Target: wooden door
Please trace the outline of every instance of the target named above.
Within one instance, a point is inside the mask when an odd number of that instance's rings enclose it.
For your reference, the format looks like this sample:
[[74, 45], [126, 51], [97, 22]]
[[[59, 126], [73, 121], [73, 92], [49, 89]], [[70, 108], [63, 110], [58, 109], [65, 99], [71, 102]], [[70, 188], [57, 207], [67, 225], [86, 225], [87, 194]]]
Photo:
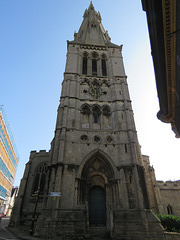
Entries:
[[105, 193], [104, 189], [98, 186], [94, 186], [90, 191], [89, 196], [89, 222], [90, 226], [105, 226], [106, 224], [106, 200]]

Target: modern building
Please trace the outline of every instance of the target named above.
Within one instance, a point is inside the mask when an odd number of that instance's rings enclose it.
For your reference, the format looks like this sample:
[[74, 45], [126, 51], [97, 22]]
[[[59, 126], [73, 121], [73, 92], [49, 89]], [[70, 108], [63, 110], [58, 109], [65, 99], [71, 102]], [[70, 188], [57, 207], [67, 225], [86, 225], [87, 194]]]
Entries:
[[62, 88], [60, 104], [58, 108], [57, 119], [55, 130], [55, 135], [51, 143], [51, 148], [49, 152], [42, 150], [40, 152], [32, 151], [23, 176], [11, 219], [10, 226], [22, 226], [31, 233], [44, 239], [60, 239], [64, 240], [81, 239], [146, 240], [161, 240], [166, 239], [164, 231], [158, 220], [151, 209], [155, 212], [167, 211], [162, 204], [159, 187], [155, 179], [154, 170], [149, 164], [149, 158], [142, 155], [135, 126], [133, 113], [122, 56], [122, 46], [112, 43], [107, 31], [103, 28], [100, 12], [96, 12], [91, 1], [89, 8], [85, 10], [82, 23], [78, 32], [74, 34], [74, 41], [67, 41], [67, 59]]
[[156, 81], [157, 90], [159, 101], [159, 105], [160, 109], [157, 116], [161, 121], [167, 123], [171, 123], [172, 129], [178, 138], [180, 137], [180, 0], [142, 0], [143, 11], [146, 11], [149, 33], [151, 46], [151, 50], [154, 66]]
[[18, 164], [18, 155], [13, 137], [12, 133], [11, 132], [10, 127], [8, 123], [5, 111], [3, 106], [0, 106], [0, 212], [4, 213], [8, 212], [8, 203], [11, 197], [11, 191], [13, 187], [13, 184]]
[[18, 187], [13, 187], [11, 191], [11, 195], [8, 202], [7, 203], [8, 208], [6, 216], [11, 216], [12, 210], [14, 206], [15, 200], [18, 194], [18, 189], [19, 191]]

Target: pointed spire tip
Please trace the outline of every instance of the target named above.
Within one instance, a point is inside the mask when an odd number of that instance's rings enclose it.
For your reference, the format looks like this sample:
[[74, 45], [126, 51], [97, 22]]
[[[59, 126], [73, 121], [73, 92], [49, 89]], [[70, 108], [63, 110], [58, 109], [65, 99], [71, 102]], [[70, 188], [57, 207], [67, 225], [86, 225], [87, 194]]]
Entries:
[[90, 1], [90, 3], [89, 8], [93, 8], [94, 10], [94, 7], [92, 1]]

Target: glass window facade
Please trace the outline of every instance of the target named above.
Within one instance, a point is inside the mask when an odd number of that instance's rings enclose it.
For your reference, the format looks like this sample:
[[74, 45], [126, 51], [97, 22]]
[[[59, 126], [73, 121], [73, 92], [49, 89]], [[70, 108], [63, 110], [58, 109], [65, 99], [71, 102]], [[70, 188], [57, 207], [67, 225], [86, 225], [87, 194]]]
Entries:
[[4, 212], [4, 207], [6, 203], [7, 202], [3, 200], [7, 200], [10, 196], [13, 185], [14, 180], [18, 164], [19, 159], [16, 148], [12, 133], [11, 132], [3, 106], [0, 106], [0, 212]]

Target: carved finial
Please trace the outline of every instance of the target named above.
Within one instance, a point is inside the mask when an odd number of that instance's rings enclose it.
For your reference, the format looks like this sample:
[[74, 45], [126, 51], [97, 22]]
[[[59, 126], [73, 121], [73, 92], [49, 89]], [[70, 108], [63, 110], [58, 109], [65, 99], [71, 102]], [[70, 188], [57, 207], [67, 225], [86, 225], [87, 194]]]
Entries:
[[108, 43], [109, 41], [110, 43], [111, 39], [109, 35], [107, 30], [106, 29], [105, 36]]
[[94, 7], [91, 0], [89, 7], [88, 11], [89, 10], [94, 10]]
[[102, 21], [100, 20], [102, 20], [99, 10], [97, 15], [100, 22]]
[[88, 10], [86, 9], [83, 16], [85, 18], [88, 14]]

